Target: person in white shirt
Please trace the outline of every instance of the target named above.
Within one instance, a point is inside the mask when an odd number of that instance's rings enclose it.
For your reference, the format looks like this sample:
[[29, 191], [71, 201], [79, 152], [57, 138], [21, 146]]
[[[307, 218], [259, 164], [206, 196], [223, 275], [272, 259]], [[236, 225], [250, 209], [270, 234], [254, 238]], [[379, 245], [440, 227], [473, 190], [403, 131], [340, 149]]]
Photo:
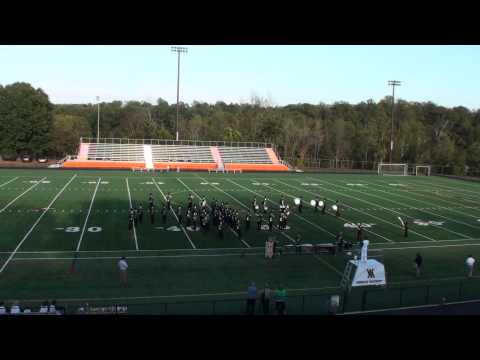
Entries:
[[10, 314], [20, 314], [21, 312], [21, 310], [18, 304], [19, 303], [14, 303], [14, 305], [12, 306], [10, 310]]
[[3, 302], [0, 302], [0, 315], [3, 315], [7, 313], [6, 310], [6, 309]]
[[467, 272], [467, 277], [470, 278], [474, 275], [473, 274], [474, 265], [476, 261], [471, 254], [470, 254], [466, 260]]
[[127, 274], [128, 264], [125, 257], [123, 257], [119, 260], [118, 264], [118, 268], [120, 273], [120, 278], [122, 283], [126, 283], [127, 281]]

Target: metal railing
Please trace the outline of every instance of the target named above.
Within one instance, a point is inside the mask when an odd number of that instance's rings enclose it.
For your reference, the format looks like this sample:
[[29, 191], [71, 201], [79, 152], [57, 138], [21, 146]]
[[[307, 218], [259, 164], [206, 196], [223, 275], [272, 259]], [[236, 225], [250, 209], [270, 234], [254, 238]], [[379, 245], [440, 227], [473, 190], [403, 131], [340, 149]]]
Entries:
[[184, 140], [158, 139], [141, 139], [119, 138], [100, 138], [97, 142], [97, 138], [85, 137], [80, 137], [80, 143], [94, 143], [117, 144], [136, 144], [159, 145], [177, 145], [200, 146], [220, 146], [243, 147], [272, 148], [276, 149], [274, 143], [260, 142], [217, 141]]
[[[344, 314], [367, 311], [373, 311], [397, 308], [445, 304], [465, 301], [480, 300], [480, 278], [465, 278], [464, 280], [432, 281], [423, 284], [405, 285], [391, 285], [384, 288], [354, 288], [350, 292], [340, 289], [327, 291], [315, 294], [288, 295], [286, 299], [286, 315], [325, 315], [333, 313]], [[62, 305], [67, 315], [82, 314], [115, 314], [154, 315], [239, 315], [246, 314], [246, 299], [242, 296], [228, 299], [220, 298], [201, 300], [193, 300], [149, 302], [126, 302], [113, 304], [106, 301], [96, 301], [89, 304], [58, 299], [57, 303]], [[255, 314], [263, 314], [262, 302], [257, 298], [255, 309]], [[334, 309], [331, 305], [332, 296], [338, 296], [340, 301], [338, 308]], [[268, 314], [276, 314], [275, 299], [271, 299]], [[20, 305], [34, 307], [40, 305], [20, 301]]]

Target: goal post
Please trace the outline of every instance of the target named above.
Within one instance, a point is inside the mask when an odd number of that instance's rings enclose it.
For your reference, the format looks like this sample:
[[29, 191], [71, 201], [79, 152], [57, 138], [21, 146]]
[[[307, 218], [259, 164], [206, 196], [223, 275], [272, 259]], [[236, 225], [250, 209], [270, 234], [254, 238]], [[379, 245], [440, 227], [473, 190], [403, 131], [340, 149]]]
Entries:
[[378, 175], [385, 176], [407, 176], [408, 174], [408, 164], [402, 163], [393, 164], [387, 163], [382, 163], [378, 164]]
[[431, 174], [431, 166], [429, 165], [418, 165], [420, 166], [415, 166], [415, 176], [430, 176]]

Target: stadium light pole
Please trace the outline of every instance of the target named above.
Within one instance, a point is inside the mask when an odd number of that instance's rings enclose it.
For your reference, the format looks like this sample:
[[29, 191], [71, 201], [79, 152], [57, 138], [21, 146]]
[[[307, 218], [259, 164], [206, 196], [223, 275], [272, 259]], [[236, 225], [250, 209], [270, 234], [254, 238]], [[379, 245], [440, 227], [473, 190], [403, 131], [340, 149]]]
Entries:
[[97, 143], [99, 143], [99, 130], [100, 112], [100, 97], [98, 96], [96, 96], [97, 104], [97, 136]]
[[179, 116], [179, 89], [180, 69], [180, 54], [183, 53], [187, 53], [188, 49], [185, 47], [171, 47], [171, 51], [177, 53], [178, 55], [178, 59], [177, 80], [177, 103], [176, 108], [177, 106], [176, 113], [176, 139], [178, 142], [179, 138], [178, 126]]
[[390, 151], [390, 163], [392, 163], [393, 151], [393, 145], [394, 143], [393, 138], [394, 120], [394, 116], [395, 96], [395, 86], [399, 86], [401, 85], [401, 81], [393, 80], [389, 81], [388, 80], [388, 85], [393, 87], [392, 88], [393, 93], [392, 96], [392, 105], [391, 124], [391, 132]]

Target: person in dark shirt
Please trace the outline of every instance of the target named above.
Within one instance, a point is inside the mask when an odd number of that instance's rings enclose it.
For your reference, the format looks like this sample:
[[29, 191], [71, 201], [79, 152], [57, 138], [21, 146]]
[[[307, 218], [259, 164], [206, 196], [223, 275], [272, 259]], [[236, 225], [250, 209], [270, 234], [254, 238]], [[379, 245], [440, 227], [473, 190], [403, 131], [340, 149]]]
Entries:
[[165, 223], [166, 225], [167, 215], [167, 211], [165, 205], [164, 205], [161, 210], [162, 221], [164, 225]]
[[128, 230], [132, 230], [133, 228], [134, 221], [134, 217], [133, 212], [130, 212], [129, 215]]
[[153, 194], [151, 192], [149, 195], [149, 201], [148, 199], [149, 203], [149, 206], [153, 206], [154, 204]]
[[223, 223], [221, 220], [218, 225], [218, 234], [221, 240], [222, 238], [223, 240]]
[[421, 274], [421, 272], [423, 260], [422, 255], [421, 257], [420, 253], [417, 253], [417, 254], [414, 260], [414, 266], [416, 270], [416, 275], [418, 278]]
[[408, 221], [409, 220], [405, 219], [404, 224], [404, 237], [408, 237]]
[[245, 226], [247, 232], [250, 228], [250, 224], [251, 220], [250, 212], [248, 212], [245, 218]]
[[269, 220], [269, 231], [272, 231], [273, 229], [273, 215], [274, 214], [270, 213]]
[[155, 210], [153, 204], [150, 204], [149, 208], [148, 212], [149, 210], [150, 220], [152, 225], [154, 224], [155, 220], [154, 221], [154, 216]]
[[138, 220], [138, 214], [137, 209], [133, 209], [133, 215], [134, 225], [137, 226]]
[[357, 242], [362, 242], [363, 240], [363, 227], [361, 223], [358, 223], [357, 228]]
[[336, 217], [340, 217], [340, 206], [338, 200], [337, 200], [335, 204], [337, 208], [337, 210], [335, 212]]
[[301, 213], [302, 213], [303, 205], [303, 199], [304, 198], [300, 197], [300, 202], [298, 206], [298, 212]]
[[171, 197], [172, 197], [170, 193], [167, 193], [166, 198], [166, 205], [168, 210], [170, 210], [171, 206]]
[[140, 205], [139, 204], [138, 211], [138, 221], [141, 225], [143, 221], [143, 207]]
[[321, 213], [322, 213], [323, 216], [326, 212], [326, 205], [327, 207], [326, 203], [327, 205], [326, 199], [323, 200], [323, 205]]
[[177, 211], [177, 216], [179, 224], [182, 224], [182, 210], [181, 206], [178, 206]]
[[257, 230], [259, 230], [260, 232], [262, 223], [262, 219], [261, 215], [257, 215]]

